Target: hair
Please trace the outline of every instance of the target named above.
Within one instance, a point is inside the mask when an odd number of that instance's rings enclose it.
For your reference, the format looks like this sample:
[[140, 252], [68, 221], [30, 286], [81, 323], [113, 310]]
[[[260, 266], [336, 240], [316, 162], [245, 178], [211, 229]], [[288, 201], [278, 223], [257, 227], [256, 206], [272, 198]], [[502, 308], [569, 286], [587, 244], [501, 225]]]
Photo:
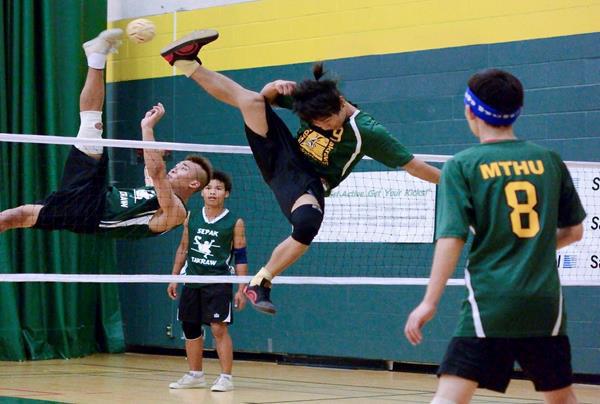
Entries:
[[201, 190], [209, 183], [212, 178], [213, 174], [213, 170], [212, 165], [208, 159], [199, 155], [189, 155], [185, 157], [185, 160], [190, 161], [200, 166], [206, 173], [206, 179], [199, 178], [200, 181], [205, 180], [205, 182], [199, 188], [196, 192]]
[[482, 101], [502, 113], [511, 114], [515, 112], [523, 106], [524, 98], [524, 92], [522, 84], [515, 76], [505, 71], [498, 69], [486, 69], [475, 74], [468, 80], [468, 86], [473, 93]]
[[342, 105], [340, 98], [341, 94], [337, 87], [337, 81], [330, 79], [321, 79], [326, 73], [322, 62], [318, 62], [313, 65], [313, 72], [314, 80], [305, 80], [298, 84], [292, 94], [293, 104], [292, 110], [303, 120], [309, 122], [318, 119], [325, 118], [340, 112]]
[[227, 192], [231, 192], [232, 188], [232, 181], [230, 176], [224, 172], [216, 170], [215, 169], [212, 176], [212, 180], [217, 180], [223, 183]]

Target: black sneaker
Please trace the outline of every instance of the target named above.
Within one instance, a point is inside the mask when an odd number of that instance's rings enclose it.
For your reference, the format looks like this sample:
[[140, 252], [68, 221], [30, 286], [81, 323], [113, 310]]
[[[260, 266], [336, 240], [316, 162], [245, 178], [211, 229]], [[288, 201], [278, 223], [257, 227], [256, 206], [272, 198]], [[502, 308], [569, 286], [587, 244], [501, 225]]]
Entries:
[[254, 308], [259, 311], [268, 314], [276, 314], [276, 309], [270, 299], [271, 283], [267, 280], [263, 278], [261, 285], [257, 285], [251, 286], [249, 283], [244, 289], [244, 293], [251, 303]]
[[171, 43], [161, 50], [161, 55], [171, 66], [178, 60], [195, 60], [201, 64], [201, 62], [197, 55], [203, 46], [217, 39], [219, 35], [216, 30], [209, 29], [205, 30], [195, 31]]

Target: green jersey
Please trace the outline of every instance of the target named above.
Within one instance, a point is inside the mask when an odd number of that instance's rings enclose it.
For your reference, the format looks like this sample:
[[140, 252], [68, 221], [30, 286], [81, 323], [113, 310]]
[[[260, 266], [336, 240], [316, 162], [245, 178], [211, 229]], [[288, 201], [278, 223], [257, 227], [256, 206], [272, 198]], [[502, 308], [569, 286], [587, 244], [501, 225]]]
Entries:
[[[334, 131], [324, 131], [311, 125], [303, 120], [297, 133], [297, 139], [300, 149], [316, 172], [325, 182], [329, 190], [334, 188], [345, 179], [365, 155], [389, 167], [394, 168], [403, 166], [412, 160], [414, 156], [394, 137], [386, 129], [367, 113], [358, 110], [345, 121], [342, 127]], [[277, 104], [285, 108], [291, 108], [291, 97], [278, 97]]]
[[144, 187], [129, 189], [120, 189], [110, 186], [107, 190], [105, 196], [105, 207], [103, 215], [99, 224], [99, 233], [115, 238], [139, 238], [155, 236], [161, 234], [151, 231], [149, 227], [149, 222], [159, 208], [159, 204], [154, 187]]
[[[238, 219], [227, 208], [217, 217], [209, 220], [205, 214], [205, 208], [203, 208], [201, 214], [190, 214], [188, 225], [188, 247], [186, 263], [184, 269], [186, 275], [231, 275], [234, 271], [231, 265], [232, 259], [234, 228]], [[193, 287], [199, 287], [204, 284], [186, 284], [186, 286]]]
[[578, 225], [586, 216], [566, 166], [556, 153], [528, 142], [517, 140], [478, 144], [459, 153], [444, 165], [438, 192], [438, 209], [436, 221], [436, 239], [448, 237], [466, 239], [470, 226], [475, 233], [465, 274], [468, 296], [463, 302], [459, 324], [456, 332], [456, 336], [499, 337], [529, 337], [565, 334], [565, 314], [556, 261], [556, 228]]

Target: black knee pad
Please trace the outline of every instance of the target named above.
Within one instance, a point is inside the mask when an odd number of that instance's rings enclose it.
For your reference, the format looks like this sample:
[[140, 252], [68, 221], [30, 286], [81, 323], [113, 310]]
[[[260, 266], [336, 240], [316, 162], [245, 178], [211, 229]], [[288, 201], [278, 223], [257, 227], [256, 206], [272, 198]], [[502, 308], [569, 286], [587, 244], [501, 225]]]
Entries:
[[306, 245], [310, 245], [312, 241], [319, 231], [323, 218], [323, 213], [321, 209], [318, 205], [307, 204], [300, 206], [293, 211], [291, 215], [291, 222], [293, 226], [292, 237], [295, 240]]
[[201, 322], [192, 322], [182, 321], [182, 328], [184, 335], [185, 340], [193, 340], [204, 337], [204, 332]]

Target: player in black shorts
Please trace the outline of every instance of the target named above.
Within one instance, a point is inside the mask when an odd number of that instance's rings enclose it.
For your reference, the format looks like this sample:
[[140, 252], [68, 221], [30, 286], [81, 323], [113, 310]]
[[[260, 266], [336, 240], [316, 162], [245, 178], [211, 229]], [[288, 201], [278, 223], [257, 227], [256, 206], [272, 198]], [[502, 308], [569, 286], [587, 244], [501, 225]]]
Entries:
[[557, 153], [516, 138], [512, 126], [523, 106], [524, 91], [520, 81], [510, 73], [491, 68], [471, 76], [465, 95], [465, 115], [471, 131], [480, 140], [480, 144], [458, 153], [444, 165], [438, 195], [438, 209], [436, 219], [436, 245], [429, 284], [423, 301], [410, 315], [404, 328], [409, 341], [416, 345], [422, 341], [421, 327], [433, 317], [446, 283], [453, 272], [471, 228], [474, 236], [465, 273], [465, 282], [469, 292], [462, 306], [460, 321], [438, 372], [440, 379], [433, 403], [468, 403], [477, 387], [504, 392], [508, 386], [515, 361], [519, 363], [526, 376], [532, 380], [536, 390], [542, 391], [546, 402], [566, 404], [577, 402], [573, 391], [570, 346], [566, 331], [566, 321], [563, 298], [556, 262], [556, 250], [582, 239], [585, 213], [567, 168]]
[[[187, 214], [185, 204], [189, 198], [207, 184], [211, 174], [210, 162], [201, 156], [188, 156], [167, 173], [161, 152], [157, 150], [144, 149], [144, 155], [147, 171], [153, 182], [153, 186], [124, 189], [108, 186], [108, 156], [101, 146], [78, 144], [71, 149], [65, 165], [60, 188], [42, 201], [17, 207], [0, 212], [0, 232], [15, 228], [34, 228], [44, 230], [67, 230], [78, 233], [94, 233], [116, 238], [139, 238], [159, 235], [183, 223]], [[77, 138], [82, 139], [101, 139], [103, 131], [102, 112], [104, 101], [104, 71], [107, 54], [115, 51], [120, 44], [122, 29], [111, 29], [102, 32], [95, 38], [83, 44], [89, 67], [85, 83], [80, 95], [80, 109], [81, 125]], [[160, 103], [147, 112], [141, 123], [143, 140], [154, 141], [154, 127], [166, 112]]]
[[[169, 45], [160, 52], [163, 57], [215, 98], [239, 109], [243, 116], [247, 138], [257, 164], [264, 179], [272, 190], [282, 211], [293, 227], [292, 234], [274, 249], [267, 264], [259, 270], [246, 289], [246, 295], [256, 309], [267, 313], [274, 314], [276, 309], [270, 300], [271, 281], [304, 254], [319, 230], [323, 219], [324, 197], [348, 175], [365, 154], [390, 167], [403, 167], [411, 174], [428, 181], [438, 182], [439, 170], [417, 159], [369, 115], [345, 100], [333, 80], [320, 80], [323, 75], [322, 65], [317, 65], [314, 71], [315, 79], [298, 84], [291, 81], [278, 80], [268, 84], [258, 93], [244, 88], [227, 77], [204, 68], [197, 56], [203, 46], [217, 39], [218, 33], [212, 29], [195, 32]], [[285, 124], [271, 108], [271, 104], [291, 108], [303, 121], [297, 137], [293, 136]]]

